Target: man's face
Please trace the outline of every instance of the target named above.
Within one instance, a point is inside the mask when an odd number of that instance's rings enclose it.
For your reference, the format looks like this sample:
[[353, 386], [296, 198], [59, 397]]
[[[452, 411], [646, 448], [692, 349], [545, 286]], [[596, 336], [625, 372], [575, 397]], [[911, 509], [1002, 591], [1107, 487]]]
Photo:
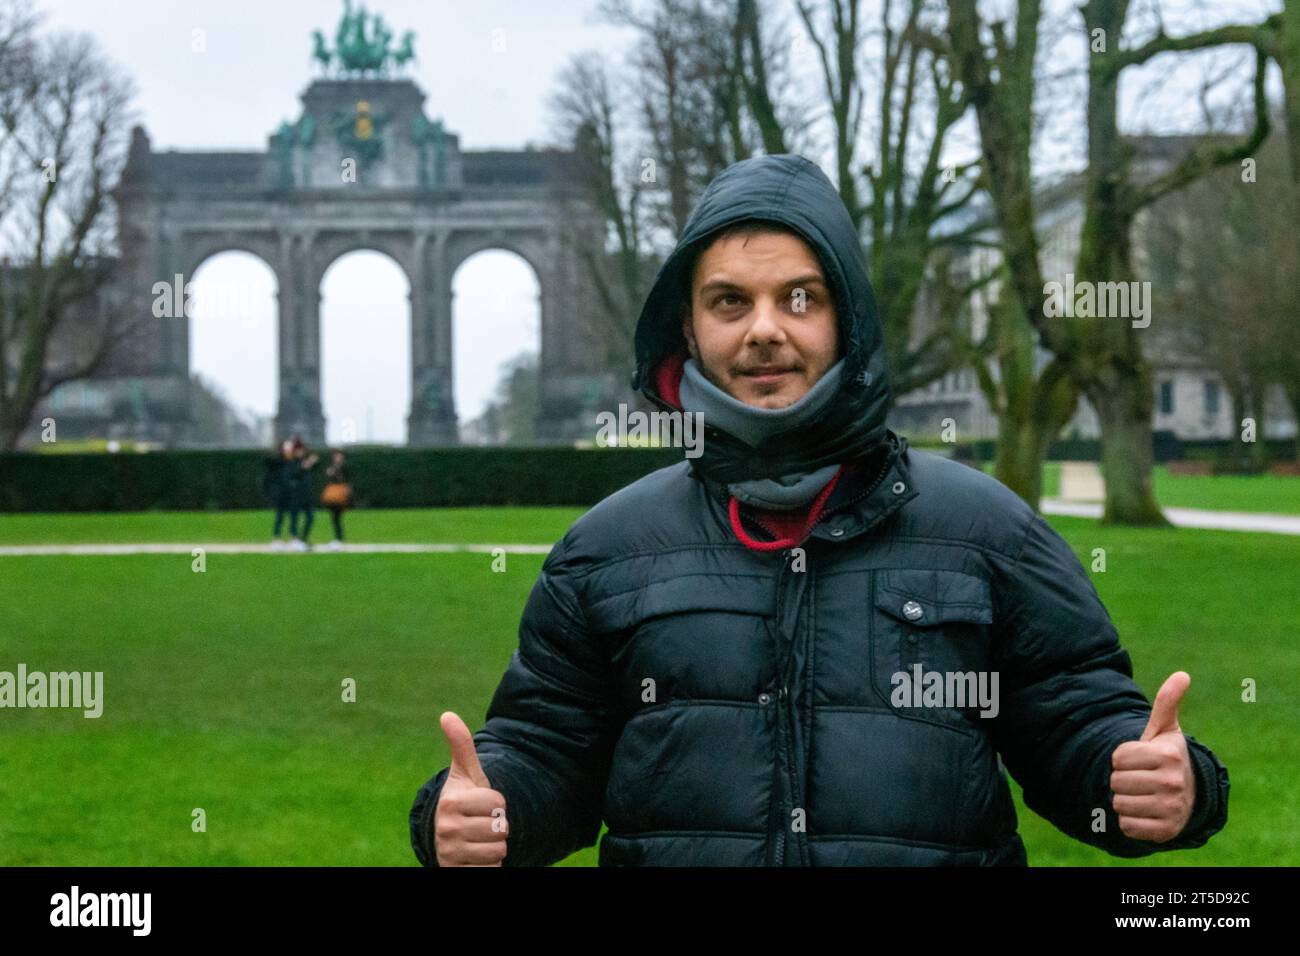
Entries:
[[692, 356], [707, 379], [740, 401], [760, 408], [783, 408], [800, 399], [838, 359], [838, 325], [830, 292], [815, 252], [801, 238], [777, 231], [718, 238], [698, 257], [692, 280], [690, 316], [683, 320], [683, 330]]

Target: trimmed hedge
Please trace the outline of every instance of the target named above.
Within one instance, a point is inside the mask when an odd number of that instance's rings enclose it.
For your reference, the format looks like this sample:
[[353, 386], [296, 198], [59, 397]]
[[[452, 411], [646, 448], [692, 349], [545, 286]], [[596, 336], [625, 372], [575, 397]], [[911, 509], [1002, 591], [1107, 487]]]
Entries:
[[[589, 506], [646, 474], [683, 460], [683, 449], [478, 448], [354, 449], [347, 456], [357, 506], [385, 508], [511, 505], [532, 506]], [[142, 453], [92, 454], [0, 453], [0, 512], [219, 510], [270, 507], [260, 490], [266, 452], [258, 450], [179, 450]], [[314, 474], [314, 494], [318, 502], [329, 456], [323, 452]]]

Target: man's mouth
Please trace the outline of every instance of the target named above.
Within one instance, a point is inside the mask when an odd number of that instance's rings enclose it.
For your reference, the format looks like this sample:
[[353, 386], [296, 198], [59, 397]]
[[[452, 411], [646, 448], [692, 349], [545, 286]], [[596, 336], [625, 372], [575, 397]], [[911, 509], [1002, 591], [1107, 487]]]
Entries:
[[758, 382], [776, 382], [794, 370], [790, 368], [779, 366], [761, 366], [752, 369], [744, 370], [741, 374]]

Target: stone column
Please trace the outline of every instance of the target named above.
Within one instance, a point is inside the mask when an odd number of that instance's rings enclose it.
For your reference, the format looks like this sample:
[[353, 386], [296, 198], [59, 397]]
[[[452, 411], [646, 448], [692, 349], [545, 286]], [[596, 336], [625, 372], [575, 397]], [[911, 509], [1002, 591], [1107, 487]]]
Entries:
[[600, 363], [589, 322], [592, 303], [583, 298], [590, 293], [570, 244], [556, 233], [547, 235], [545, 271], [540, 275], [541, 325], [540, 383], [541, 403], [537, 426], [538, 437], [543, 441], [567, 443], [579, 438], [591, 438], [597, 430], [596, 415], [601, 408], [617, 409], [610, 402], [605, 376], [598, 374]]
[[[149, 296], [150, 321], [159, 325], [154, 364], [148, 376], [126, 383], [130, 412], [129, 433], [138, 440], [154, 440], [173, 445], [183, 445], [190, 440], [193, 409], [191, 400], [189, 355], [190, 317], [186, 310], [192, 310], [193, 273], [188, 271], [193, 264], [183, 234], [169, 227], [159, 229], [159, 242], [150, 241], [148, 250], [139, 261], [151, 263], [151, 274], [135, 280]], [[158, 281], [167, 284], [170, 312], [162, 317], [152, 317], [155, 285]]]
[[408, 417], [408, 443], [412, 445], [457, 444], [458, 434], [452, 389], [451, 364], [451, 279], [448, 258], [448, 234], [445, 229], [433, 234], [431, 244], [426, 236], [416, 236], [415, 273], [412, 277], [411, 310], [412, 331], [411, 408]]
[[280, 239], [280, 260], [277, 275], [279, 322], [279, 401], [275, 424], [277, 440], [298, 433], [307, 443], [324, 444], [324, 423], [320, 401], [319, 318], [319, 285], [311, 266], [310, 244], [297, 234], [282, 233]]

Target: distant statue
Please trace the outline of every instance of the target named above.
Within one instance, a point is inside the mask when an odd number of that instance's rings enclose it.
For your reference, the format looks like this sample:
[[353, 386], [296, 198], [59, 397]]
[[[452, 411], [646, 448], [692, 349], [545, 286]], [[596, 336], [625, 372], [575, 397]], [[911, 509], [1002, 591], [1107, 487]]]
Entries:
[[407, 30], [402, 35], [400, 46], [396, 50], [393, 55], [394, 64], [399, 68], [414, 59], [415, 55], [414, 50], [414, 45], [415, 33], [411, 30]]
[[319, 30], [315, 30], [312, 35], [313, 37], [313, 49], [312, 56], [321, 66], [323, 70], [327, 72], [332, 58], [332, 54], [326, 45], [326, 41], [323, 33]]
[[313, 33], [313, 58], [327, 69], [332, 61], [336, 61], [341, 73], [365, 74], [372, 73], [384, 75], [391, 63], [399, 67], [414, 58], [414, 32], [408, 30], [403, 34], [402, 45], [397, 51], [390, 49], [394, 34], [380, 15], [370, 16], [363, 5], [353, 11], [352, 0], [344, 0], [344, 10], [335, 32], [335, 47], [332, 52], [326, 47], [323, 33], [318, 30]]
[[354, 36], [359, 30], [359, 25], [352, 9], [351, 0], [345, 0], [345, 9], [336, 29], [335, 40], [335, 53], [341, 60], [344, 54], [354, 43]]

